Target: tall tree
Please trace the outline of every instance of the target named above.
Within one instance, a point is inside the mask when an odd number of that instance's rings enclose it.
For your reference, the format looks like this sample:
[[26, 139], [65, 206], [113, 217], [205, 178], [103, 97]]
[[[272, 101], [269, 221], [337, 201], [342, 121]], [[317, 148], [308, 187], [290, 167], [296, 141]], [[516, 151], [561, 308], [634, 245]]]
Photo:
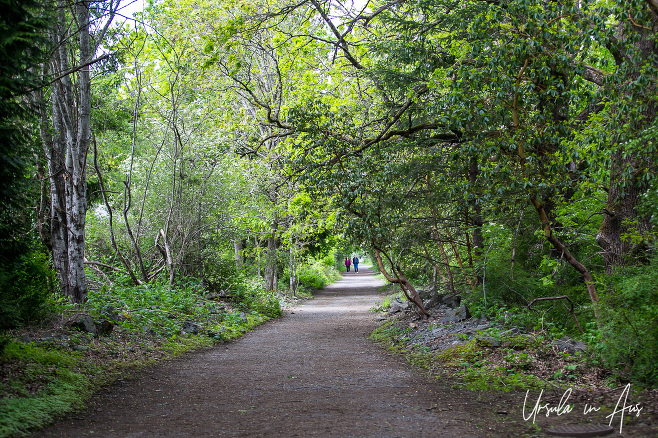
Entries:
[[[87, 206], [87, 160], [91, 137], [91, 80], [90, 69], [94, 61], [92, 57], [99, 47], [112, 20], [119, 1], [99, 2], [58, 0], [54, 24], [50, 34], [55, 49], [46, 71], [52, 79], [52, 88], [50, 92], [50, 115], [43, 99], [41, 111], [41, 136], [45, 155], [47, 160], [50, 183], [50, 227], [53, 261], [63, 292], [72, 302], [81, 303], [87, 300], [87, 282], [84, 268], [85, 226]], [[90, 33], [90, 17], [93, 12], [99, 25], [93, 42]]]

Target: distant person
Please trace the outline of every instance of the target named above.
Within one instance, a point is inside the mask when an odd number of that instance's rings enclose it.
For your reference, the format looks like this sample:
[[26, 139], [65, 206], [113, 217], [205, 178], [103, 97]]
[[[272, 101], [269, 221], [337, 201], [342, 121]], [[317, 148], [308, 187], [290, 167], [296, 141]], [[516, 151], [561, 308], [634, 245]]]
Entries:
[[346, 258], [345, 260], [346, 272], [350, 272], [350, 268], [351, 262], [349, 258]]
[[358, 273], [359, 258], [356, 255], [353, 259], [354, 271], [356, 273]]

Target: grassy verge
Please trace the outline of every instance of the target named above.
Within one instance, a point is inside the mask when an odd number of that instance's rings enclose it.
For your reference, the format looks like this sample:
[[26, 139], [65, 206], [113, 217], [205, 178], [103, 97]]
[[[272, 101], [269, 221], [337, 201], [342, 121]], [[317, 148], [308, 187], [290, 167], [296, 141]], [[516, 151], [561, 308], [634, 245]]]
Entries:
[[[432, 351], [427, 347], [411, 343], [410, 338], [413, 332], [412, 327], [404, 327], [397, 318], [386, 322], [371, 333], [371, 339], [379, 343], [392, 353], [404, 356], [410, 364], [437, 377], [454, 377], [463, 385], [472, 390], [493, 390], [506, 392], [512, 390], [541, 389], [547, 390], [564, 389], [572, 385], [581, 385], [590, 378], [592, 369], [588, 367], [586, 356], [555, 353], [551, 348], [549, 342], [541, 336], [506, 334], [497, 329], [489, 329], [480, 333], [476, 336], [439, 351]], [[491, 339], [496, 340], [496, 347], [491, 346]]]
[[[198, 283], [190, 282], [171, 287], [167, 285], [151, 285], [147, 287], [114, 287], [95, 292], [81, 309], [63, 305], [49, 324], [11, 333], [6, 337], [0, 358], [0, 437], [25, 436], [66, 414], [82, 408], [92, 394], [118, 377], [132, 373], [146, 366], [195, 350], [237, 338], [259, 324], [281, 314], [277, 297], [265, 293], [257, 286], [244, 279], [235, 283], [228, 297], [217, 298], [207, 293]], [[115, 326], [109, 335], [99, 336], [74, 329], [68, 322], [89, 315], [97, 322], [107, 319]]]

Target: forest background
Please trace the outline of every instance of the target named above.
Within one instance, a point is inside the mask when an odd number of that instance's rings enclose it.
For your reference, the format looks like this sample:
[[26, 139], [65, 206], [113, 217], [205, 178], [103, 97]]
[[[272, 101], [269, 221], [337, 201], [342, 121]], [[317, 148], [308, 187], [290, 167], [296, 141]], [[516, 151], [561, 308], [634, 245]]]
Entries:
[[[427, 315], [415, 287], [461, 295], [474, 313], [558, 336], [566, 334], [587, 341], [592, 361], [618, 379], [652, 387], [658, 383], [658, 260], [655, 253], [658, 204], [656, 99], [658, 3], [654, 1], [404, 0], [345, 3], [334, 0], [265, 1], [169, 0], [148, 3], [143, 11], [126, 16], [126, 1], [1, 1], [0, 212], [0, 321], [4, 332], [41, 321], [67, 306], [99, 314], [105, 309], [154, 309], [173, 296], [232, 296], [260, 315], [277, 316], [281, 297], [299, 295], [330, 282], [344, 257], [368, 254], [385, 276]], [[178, 330], [164, 319], [159, 326], [165, 338]]]

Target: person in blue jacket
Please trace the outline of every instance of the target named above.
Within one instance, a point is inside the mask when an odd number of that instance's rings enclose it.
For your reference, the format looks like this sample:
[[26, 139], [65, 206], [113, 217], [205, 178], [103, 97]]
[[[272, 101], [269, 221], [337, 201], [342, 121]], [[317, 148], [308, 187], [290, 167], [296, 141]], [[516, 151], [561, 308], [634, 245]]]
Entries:
[[358, 273], [359, 258], [356, 256], [355, 256], [352, 261], [352, 263], [354, 267], [354, 272], [357, 273]]

